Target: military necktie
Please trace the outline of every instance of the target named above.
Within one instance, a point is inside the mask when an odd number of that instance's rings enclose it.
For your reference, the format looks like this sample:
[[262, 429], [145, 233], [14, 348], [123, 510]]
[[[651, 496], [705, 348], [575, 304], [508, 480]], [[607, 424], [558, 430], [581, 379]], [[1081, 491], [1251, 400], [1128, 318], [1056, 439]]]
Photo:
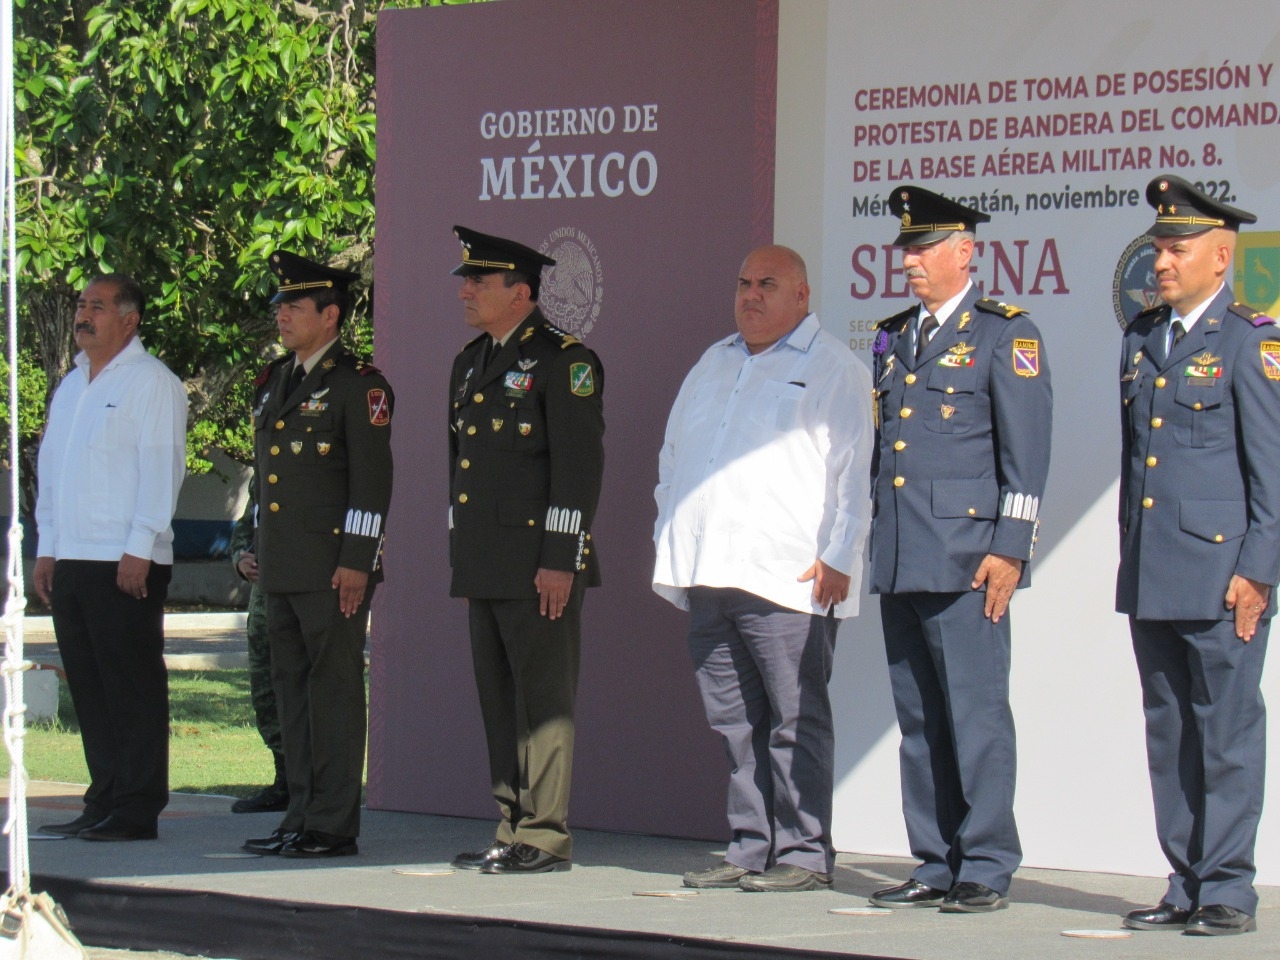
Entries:
[[305, 367], [300, 363], [295, 361], [289, 385], [288, 395], [290, 395], [300, 386], [306, 375]]
[[936, 317], [931, 314], [927, 314], [920, 323], [918, 328], [915, 355], [917, 360], [922, 355], [933, 333], [940, 325]]
[[1184, 327], [1180, 320], [1175, 320], [1171, 326], [1169, 346], [1166, 357], [1173, 352], [1186, 332]]

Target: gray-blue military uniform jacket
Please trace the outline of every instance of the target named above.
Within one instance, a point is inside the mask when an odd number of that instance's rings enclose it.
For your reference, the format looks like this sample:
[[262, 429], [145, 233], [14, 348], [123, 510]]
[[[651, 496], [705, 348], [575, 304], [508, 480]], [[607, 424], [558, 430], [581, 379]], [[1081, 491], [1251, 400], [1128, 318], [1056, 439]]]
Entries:
[[[1119, 511], [1121, 550], [1116, 599], [1116, 611], [1152, 620], [1220, 620], [1234, 617], [1223, 602], [1232, 574], [1273, 585], [1280, 579], [1280, 333], [1272, 320], [1233, 300], [1230, 288], [1224, 287], [1161, 364], [1171, 311], [1166, 305], [1141, 312], [1124, 332], [1120, 374], [1123, 455]], [[1264, 616], [1276, 613], [1274, 592]]]
[[[1039, 331], [1022, 309], [981, 298], [974, 286], [930, 341], [917, 362], [913, 354], [917, 306], [880, 322], [874, 348], [873, 401], [878, 441], [872, 464], [873, 506], [870, 561], [871, 593], [969, 592], [974, 573], [989, 552], [1029, 561], [1034, 549], [1049, 464], [1052, 420], [1052, 393], [1044, 346]], [[1029, 584], [1028, 568], [1024, 566], [1020, 587]]]

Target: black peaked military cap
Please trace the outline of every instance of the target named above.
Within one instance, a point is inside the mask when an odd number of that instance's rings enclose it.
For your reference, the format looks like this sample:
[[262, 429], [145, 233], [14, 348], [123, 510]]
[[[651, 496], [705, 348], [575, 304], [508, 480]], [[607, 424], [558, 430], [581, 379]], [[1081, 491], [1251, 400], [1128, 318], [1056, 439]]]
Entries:
[[900, 185], [894, 189], [889, 199], [890, 211], [901, 220], [900, 232], [893, 246], [928, 245], [958, 232], [974, 232], [978, 223], [988, 222], [991, 216], [965, 206], [926, 189], [911, 185]]
[[323, 289], [336, 289], [340, 292], [345, 292], [351, 283], [360, 278], [360, 274], [326, 266], [285, 251], [277, 251], [269, 257], [270, 268], [279, 280], [278, 291], [270, 303], [290, 302]]
[[460, 226], [454, 225], [453, 231], [462, 244], [462, 263], [450, 272], [457, 276], [470, 276], [510, 270], [526, 274], [535, 281], [539, 278], [543, 267], [556, 265], [556, 261], [535, 250], [511, 240], [489, 235]]
[[1258, 218], [1253, 214], [1231, 206], [1209, 196], [1192, 184], [1177, 176], [1164, 175], [1151, 180], [1146, 191], [1146, 200], [1157, 212], [1157, 218], [1149, 233], [1155, 237], [1184, 236], [1200, 233], [1213, 228], [1221, 228], [1237, 231], [1241, 223], [1254, 224]]

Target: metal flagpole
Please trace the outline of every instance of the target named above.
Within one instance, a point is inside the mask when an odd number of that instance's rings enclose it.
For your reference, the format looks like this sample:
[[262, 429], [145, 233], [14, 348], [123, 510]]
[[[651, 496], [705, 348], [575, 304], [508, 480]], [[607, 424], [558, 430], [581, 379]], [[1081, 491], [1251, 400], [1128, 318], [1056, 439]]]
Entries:
[[23, 657], [23, 619], [25, 611], [19, 493], [18, 358], [15, 185], [15, 122], [12, 0], [0, 0], [0, 109], [4, 110], [0, 131], [0, 155], [4, 163], [4, 181], [0, 204], [5, 233], [4, 257], [7, 277], [6, 292], [10, 474], [10, 522], [8, 532], [8, 588], [4, 605], [5, 650], [2, 666], [5, 697], [2, 734], [10, 759], [8, 816], [4, 826], [9, 842], [8, 870], [9, 888], [0, 899], [0, 959], [21, 958], [37, 960], [88, 960], [88, 955], [70, 930], [62, 910], [46, 893], [31, 893], [27, 812], [27, 777], [24, 762], [25, 712], [23, 673], [33, 665]]

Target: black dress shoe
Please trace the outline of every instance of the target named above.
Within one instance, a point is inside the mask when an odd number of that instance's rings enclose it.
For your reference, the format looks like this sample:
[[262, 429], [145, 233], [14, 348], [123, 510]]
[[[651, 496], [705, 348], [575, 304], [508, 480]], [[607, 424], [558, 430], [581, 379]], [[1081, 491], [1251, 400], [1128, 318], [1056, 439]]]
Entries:
[[495, 840], [491, 845], [481, 851], [459, 853], [451, 862], [451, 866], [460, 869], [480, 870], [485, 864], [497, 859], [507, 851], [509, 845]]
[[353, 856], [358, 854], [358, 846], [355, 838], [336, 838], [308, 831], [299, 835], [280, 849], [280, 856], [291, 858], [327, 858], [343, 856]]
[[271, 784], [253, 796], [235, 801], [230, 809], [234, 813], [279, 812], [287, 810], [289, 803], [289, 794], [287, 788], [277, 784]]
[[51, 835], [70, 837], [75, 837], [83, 830], [95, 826], [106, 818], [102, 815], [85, 812], [74, 820], [66, 823], [45, 825], [38, 827], [39, 832]]
[[1238, 909], [1225, 905], [1205, 905], [1196, 910], [1187, 921], [1184, 935], [1204, 936], [1233, 935], [1256, 931], [1257, 925], [1254, 917]]
[[277, 828], [269, 837], [247, 839], [242, 845], [241, 850], [262, 855], [276, 855], [280, 853], [283, 847], [297, 838], [298, 833]]
[[555, 856], [530, 845], [518, 842], [511, 844], [501, 856], [488, 862], [481, 868], [481, 872], [487, 874], [527, 874], [569, 870], [572, 864], [568, 859]]
[[896, 886], [876, 891], [868, 900], [873, 905], [892, 909], [916, 907], [937, 907], [947, 895], [947, 891], [929, 886], [919, 881], [912, 879]]
[[1155, 906], [1142, 908], [1129, 912], [1121, 922], [1124, 927], [1137, 930], [1172, 931], [1182, 931], [1191, 915], [1191, 910], [1178, 907], [1166, 901], [1162, 901]]
[[1007, 897], [982, 884], [971, 882], [961, 882], [954, 885], [944, 898], [940, 906], [940, 912], [949, 913], [980, 913], [993, 912], [1007, 907], [1009, 902]]
[[82, 840], [110, 842], [119, 841], [154, 840], [159, 835], [155, 821], [145, 826], [125, 822], [114, 815], [110, 815], [105, 819], [93, 826], [81, 830], [77, 835]]

